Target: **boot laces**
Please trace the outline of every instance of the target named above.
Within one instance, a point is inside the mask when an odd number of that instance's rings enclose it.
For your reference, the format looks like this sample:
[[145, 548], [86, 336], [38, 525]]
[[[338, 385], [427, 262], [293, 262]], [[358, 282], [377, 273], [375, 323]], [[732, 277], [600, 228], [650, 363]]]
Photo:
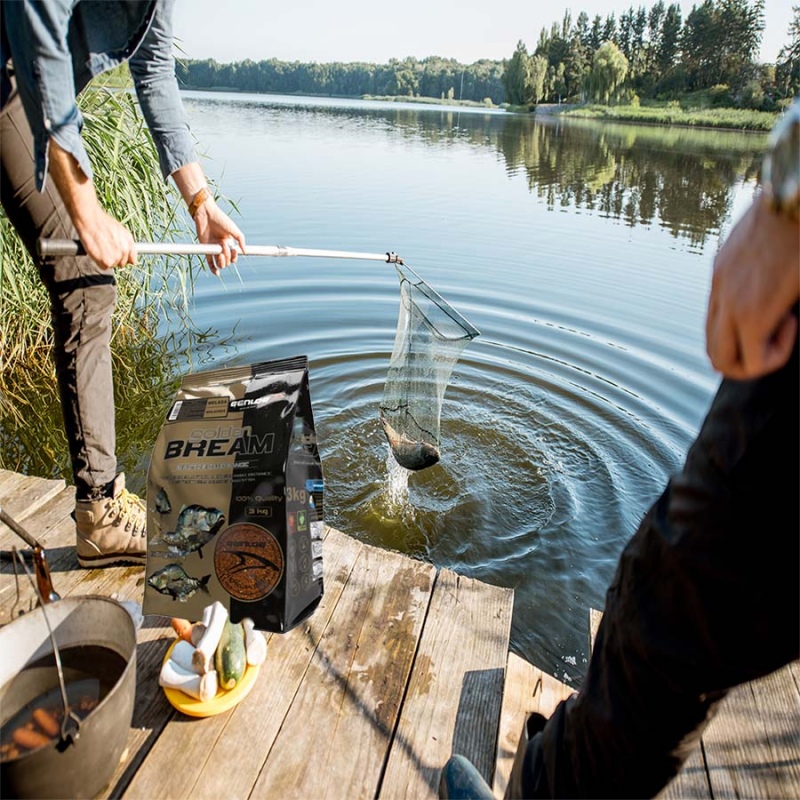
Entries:
[[109, 509], [115, 516], [114, 521], [114, 525], [120, 525], [124, 521], [124, 530], [127, 532], [131, 531], [133, 536], [138, 533], [144, 537], [147, 528], [142, 523], [143, 514], [138, 497], [130, 492], [126, 489], [123, 489], [116, 497], [112, 498]]

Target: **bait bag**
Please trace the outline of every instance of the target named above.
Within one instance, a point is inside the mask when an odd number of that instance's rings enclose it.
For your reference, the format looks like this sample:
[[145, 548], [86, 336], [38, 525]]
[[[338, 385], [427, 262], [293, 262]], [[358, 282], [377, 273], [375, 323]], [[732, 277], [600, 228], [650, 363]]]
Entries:
[[233, 623], [249, 616], [260, 631], [287, 632], [311, 614], [322, 599], [323, 477], [310, 399], [307, 356], [185, 375], [155, 444], [148, 472], [147, 495], [147, 557], [143, 613], [200, 620], [204, 608], [217, 599], [227, 608]]

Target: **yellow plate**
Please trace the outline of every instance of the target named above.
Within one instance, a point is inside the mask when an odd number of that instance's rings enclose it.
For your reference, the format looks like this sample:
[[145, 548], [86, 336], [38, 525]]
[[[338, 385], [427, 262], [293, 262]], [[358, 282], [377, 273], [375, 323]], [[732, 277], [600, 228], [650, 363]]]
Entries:
[[[194, 698], [177, 689], [162, 687], [165, 695], [170, 704], [179, 711], [189, 716], [196, 717], [207, 717], [222, 713], [236, 706], [251, 690], [261, 667], [248, 665], [242, 678], [233, 689], [227, 691], [220, 689], [212, 700], [204, 702]], [[176, 639], [169, 647], [163, 661], [165, 663], [170, 656], [179, 639]]]

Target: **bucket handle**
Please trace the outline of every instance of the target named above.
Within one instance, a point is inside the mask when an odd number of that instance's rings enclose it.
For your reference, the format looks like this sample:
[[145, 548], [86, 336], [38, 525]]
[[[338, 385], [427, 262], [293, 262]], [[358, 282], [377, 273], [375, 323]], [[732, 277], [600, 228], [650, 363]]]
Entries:
[[[59, 650], [48, 616], [47, 603], [43, 596], [37, 581], [34, 581], [29, 571], [22, 554], [17, 548], [13, 548], [15, 557], [14, 566], [16, 576], [16, 565], [18, 561], [35, 592], [38, 597], [53, 649], [59, 682], [60, 691], [64, 708], [64, 713], [61, 724], [61, 741], [68, 745], [78, 739], [81, 722], [77, 714], [70, 709], [68, 700]], [[70, 720], [75, 726], [70, 730]]]

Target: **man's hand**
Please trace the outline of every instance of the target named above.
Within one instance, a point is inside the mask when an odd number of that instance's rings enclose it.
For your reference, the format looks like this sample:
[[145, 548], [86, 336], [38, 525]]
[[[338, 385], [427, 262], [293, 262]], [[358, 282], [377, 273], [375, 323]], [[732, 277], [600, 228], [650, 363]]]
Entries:
[[133, 237], [128, 229], [104, 211], [98, 202], [93, 184], [82, 172], [73, 156], [62, 148], [51, 138], [49, 145], [49, 172], [55, 183], [86, 252], [103, 269], [136, 264], [137, 254]]
[[[242, 232], [235, 224], [219, 207], [210, 196], [196, 212], [194, 219], [196, 227], [198, 241], [205, 243], [221, 244], [222, 248], [222, 253], [216, 256], [207, 255], [207, 261], [213, 274], [218, 275], [223, 268], [236, 261], [238, 254], [245, 252], [245, 238]], [[237, 243], [238, 248], [231, 248], [231, 239]]]
[[800, 296], [800, 224], [776, 213], [769, 208], [763, 196], [759, 196], [733, 229], [716, 256], [706, 323], [707, 352], [713, 366], [726, 377], [734, 379], [753, 379], [774, 371], [784, 365], [791, 354], [797, 335], [798, 321], [792, 310]]
[[[245, 237], [239, 228], [218, 206], [209, 192], [208, 198], [194, 211], [194, 219], [198, 240], [205, 244], [219, 244], [223, 251], [217, 256], [207, 256], [207, 262], [213, 274], [218, 275], [222, 269], [236, 261], [238, 254], [245, 252]], [[171, 174], [188, 207], [190, 206], [200, 190], [205, 188], [208, 192], [205, 176], [198, 162], [190, 162]], [[230, 239], [238, 244], [238, 250], [232, 248]]]

